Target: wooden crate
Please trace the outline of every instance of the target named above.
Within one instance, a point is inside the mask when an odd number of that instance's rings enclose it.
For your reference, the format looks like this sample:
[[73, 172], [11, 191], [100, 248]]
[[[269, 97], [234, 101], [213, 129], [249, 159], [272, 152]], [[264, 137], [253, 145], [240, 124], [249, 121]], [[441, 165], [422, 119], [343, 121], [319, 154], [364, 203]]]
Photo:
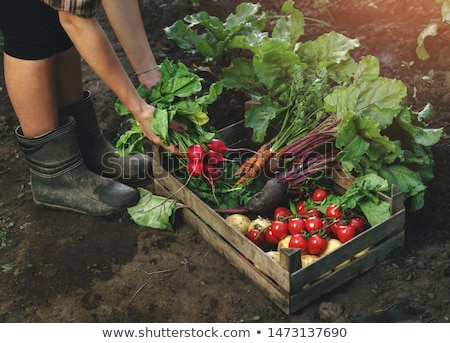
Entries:
[[[385, 221], [363, 232], [334, 251], [302, 269], [299, 249], [282, 249], [279, 262], [272, 259], [265, 252], [228, 224], [222, 216], [217, 213], [174, 177], [169, 166], [161, 160], [160, 151], [155, 149], [153, 168], [155, 179], [155, 192], [164, 196], [172, 195], [190, 207], [181, 210], [182, 219], [198, 231], [204, 239], [238, 270], [249, 279], [281, 309], [287, 314], [293, 313], [320, 297], [370, 269], [383, 260], [395, 249], [404, 245], [404, 224], [405, 218], [404, 195], [397, 187], [393, 186], [390, 195], [380, 194], [381, 199], [390, 203], [391, 216]], [[240, 122], [221, 131], [228, 145], [234, 142], [242, 143], [248, 135]], [[345, 191], [351, 184], [352, 178], [337, 172], [333, 180], [337, 193]], [[352, 259], [350, 263], [341, 268], [330, 273], [333, 268], [348, 259]], [[370, 247], [369, 252], [355, 259], [354, 255]]]

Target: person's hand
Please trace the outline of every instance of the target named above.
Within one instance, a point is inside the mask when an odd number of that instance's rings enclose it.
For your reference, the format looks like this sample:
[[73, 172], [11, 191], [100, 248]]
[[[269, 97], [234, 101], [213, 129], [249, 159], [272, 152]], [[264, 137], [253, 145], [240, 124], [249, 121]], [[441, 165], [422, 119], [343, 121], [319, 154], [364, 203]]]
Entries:
[[159, 68], [157, 67], [154, 69], [150, 69], [149, 71], [141, 73], [142, 74], [137, 74], [139, 82], [143, 85], [148, 89], [150, 89], [159, 82], [161, 78], [161, 74]]
[[[172, 143], [168, 146], [164, 145], [161, 141], [159, 137], [153, 132], [150, 126], [150, 121], [153, 115], [155, 108], [149, 104], [145, 103], [143, 111], [139, 114], [135, 115], [135, 117], [141, 127], [143, 132], [148, 139], [155, 144], [160, 146], [169, 152], [179, 156], [183, 156], [183, 154], [176, 145]], [[177, 121], [173, 121], [169, 124], [169, 128], [178, 132], [182, 132], [187, 129], [186, 125]]]

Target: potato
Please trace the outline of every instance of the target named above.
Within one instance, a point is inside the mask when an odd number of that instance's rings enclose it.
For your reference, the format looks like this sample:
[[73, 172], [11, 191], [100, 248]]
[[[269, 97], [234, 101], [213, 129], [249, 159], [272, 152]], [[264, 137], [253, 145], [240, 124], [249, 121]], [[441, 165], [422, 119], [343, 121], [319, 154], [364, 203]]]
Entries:
[[[337, 239], [332, 238], [328, 240], [328, 243], [326, 248], [320, 255], [320, 256], [324, 256], [330, 253], [340, 247], [343, 243], [341, 242]], [[343, 262], [335, 267], [334, 266], [334, 270], [337, 270], [343, 267], [352, 261], [349, 259], [344, 261]]]
[[366, 254], [370, 249], [370, 247], [367, 248], [358, 253], [354, 255], [354, 258], [358, 258]]
[[319, 259], [319, 256], [315, 255], [307, 254], [303, 254], [302, 256], [301, 254], [301, 259], [302, 267], [305, 267]]
[[280, 253], [276, 251], [269, 251], [265, 253], [267, 254], [266, 255], [270, 257], [275, 260], [275, 261], [280, 262]]
[[332, 238], [330, 238], [327, 243], [327, 247], [325, 249], [319, 256], [324, 256], [330, 253], [340, 247], [343, 243], [341, 243], [338, 239]]
[[251, 222], [250, 218], [242, 214], [232, 214], [226, 217], [226, 222], [231, 226], [240, 232], [245, 235], [247, 235], [248, 228]]
[[260, 229], [264, 229], [270, 226], [272, 222], [270, 219], [264, 218], [260, 216], [257, 217], [257, 218], [251, 221], [250, 222], [247, 228], [247, 232], [251, 230], [252, 229], [256, 228]]
[[279, 241], [277, 245], [277, 251], [280, 252], [282, 248], [289, 248], [289, 243], [292, 237], [292, 235], [287, 235], [287, 236]]

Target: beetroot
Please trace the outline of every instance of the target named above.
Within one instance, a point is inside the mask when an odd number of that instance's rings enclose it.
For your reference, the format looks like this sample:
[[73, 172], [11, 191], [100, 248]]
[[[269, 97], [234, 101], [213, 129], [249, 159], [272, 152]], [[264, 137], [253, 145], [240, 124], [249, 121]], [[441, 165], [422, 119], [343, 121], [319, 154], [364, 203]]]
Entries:
[[287, 185], [275, 178], [272, 178], [267, 181], [263, 189], [259, 192], [253, 195], [247, 204], [246, 209], [250, 212], [258, 213], [267, 212], [271, 212], [283, 202], [287, 197]]

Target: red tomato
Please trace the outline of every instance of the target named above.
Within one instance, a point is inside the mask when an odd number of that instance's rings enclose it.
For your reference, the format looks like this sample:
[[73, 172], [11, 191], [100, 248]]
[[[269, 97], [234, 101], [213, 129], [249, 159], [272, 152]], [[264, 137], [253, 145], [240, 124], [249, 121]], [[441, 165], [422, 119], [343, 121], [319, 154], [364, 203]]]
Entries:
[[274, 220], [278, 220], [281, 221], [285, 219], [286, 217], [290, 217], [293, 215], [291, 211], [287, 208], [283, 207], [277, 207], [274, 212]]
[[327, 245], [327, 239], [318, 234], [313, 234], [308, 240], [307, 242], [308, 246], [308, 250], [310, 254], [317, 255], [324, 251], [326, 249]]
[[270, 228], [265, 231], [265, 240], [268, 244], [272, 246], [277, 245], [279, 240], [278, 238], [274, 236], [273, 232]]
[[288, 221], [288, 230], [291, 235], [299, 234], [305, 230], [305, 221], [303, 218], [295, 217], [294, 218], [290, 218]]
[[315, 215], [320, 216], [323, 214], [317, 208], [313, 208], [308, 210], [305, 210], [305, 201], [299, 201], [296, 205], [296, 210], [299, 215], [306, 216], [310, 216]]
[[328, 218], [340, 219], [343, 215], [342, 211], [338, 208], [337, 204], [332, 204], [328, 206], [325, 213], [325, 216]]
[[348, 241], [354, 237], [356, 233], [355, 234], [355, 229], [353, 226], [349, 225], [342, 225], [337, 228], [337, 236], [339, 240], [343, 243], [347, 242]]
[[260, 247], [265, 243], [265, 234], [259, 229], [254, 228], [247, 232], [247, 238], [255, 244]]
[[319, 188], [318, 188], [312, 193], [311, 198], [314, 202], [322, 202], [326, 198], [328, 194], [326, 190]]
[[321, 217], [322, 215], [322, 214], [319, 209], [315, 208], [313, 208], [311, 209], [307, 211], [306, 210], [306, 215], [309, 216], [314, 216]]
[[319, 230], [323, 227], [323, 223], [322, 219], [316, 216], [311, 216], [305, 219], [305, 227], [308, 232], [311, 232]]
[[294, 234], [290, 240], [288, 246], [290, 248], [296, 248], [301, 249], [301, 250], [304, 254], [308, 249], [308, 242], [303, 235], [304, 234]]
[[274, 237], [275, 237], [279, 240], [283, 239], [284, 238], [288, 235], [289, 231], [288, 230], [288, 226], [287, 222], [275, 220], [275, 221], [272, 222], [270, 229], [272, 232]]
[[304, 211], [305, 207], [305, 201], [299, 201], [296, 205], [296, 210], [298, 214], [302, 215], [306, 215], [306, 212]]
[[364, 231], [365, 225], [365, 219], [362, 217], [353, 217], [349, 219], [349, 225], [353, 226], [355, 229], [355, 234], [358, 234]]
[[337, 231], [340, 226], [344, 226], [346, 224], [342, 221], [338, 221], [334, 223], [330, 226], [331, 233], [332, 232], [337, 238]]

